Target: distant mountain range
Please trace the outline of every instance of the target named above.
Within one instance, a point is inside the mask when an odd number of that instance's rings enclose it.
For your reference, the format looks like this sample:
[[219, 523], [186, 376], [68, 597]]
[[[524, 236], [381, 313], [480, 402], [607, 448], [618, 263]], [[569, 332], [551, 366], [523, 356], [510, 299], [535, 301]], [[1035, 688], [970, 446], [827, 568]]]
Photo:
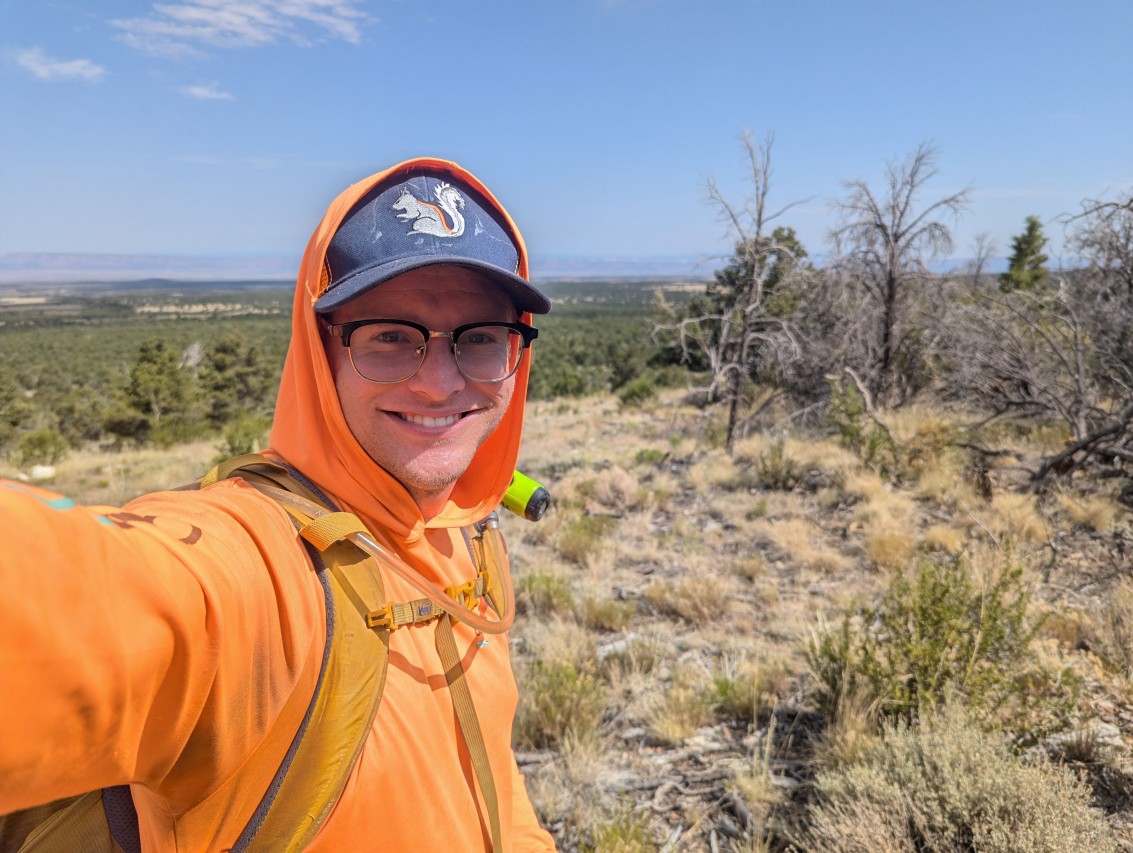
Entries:
[[[141, 279], [165, 279], [181, 281], [247, 280], [292, 281], [296, 274], [300, 259], [277, 256], [243, 257], [54, 253], [13, 253], [0, 256], [0, 285], [127, 281]], [[629, 258], [580, 256], [533, 257], [532, 267], [535, 279], [680, 277], [687, 278], [708, 278], [725, 263], [725, 259], [686, 255]], [[941, 272], [964, 269], [965, 259], [951, 259], [934, 266]], [[985, 272], [996, 273], [1006, 268], [1006, 259], [994, 258], [985, 265]]]
[[[13, 253], [0, 256], [0, 284], [24, 284], [123, 281], [135, 279], [166, 279], [184, 281], [236, 280], [294, 280], [300, 259], [276, 256], [244, 257], [54, 253]], [[532, 266], [536, 278], [614, 277], [651, 277], [655, 276], [708, 277], [722, 264], [722, 260], [683, 256], [677, 257], [617, 258], [603, 257], [559, 257], [533, 258]]]

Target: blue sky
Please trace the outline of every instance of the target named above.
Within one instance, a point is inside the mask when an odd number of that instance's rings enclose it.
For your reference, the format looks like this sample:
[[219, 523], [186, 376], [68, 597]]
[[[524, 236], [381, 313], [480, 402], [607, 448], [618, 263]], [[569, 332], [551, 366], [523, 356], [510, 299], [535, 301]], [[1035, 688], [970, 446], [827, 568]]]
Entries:
[[0, 253], [55, 252], [297, 257], [330, 199], [347, 184], [411, 155], [424, 154], [453, 158], [485, 180], [518, 220], [534, 258], [694, 256], [708, 258], [728, 253], [732, 238], [704, 195], [708, 175], [737, 203], [749, 191], [739, 133], [775, 134], [771, 206], [805, 200], [777, 223], [794, 227], [812, 254], [824, 253], [844, 180], [860, 178], [880, 187], [887, 161], [902, 159], [922, 141], [939, 147], [939, 174], [926, 190], [925, 201], [971, 186], [971, 208], [956, 225], [957, 255], [965, 255], [977, 233], [988, 232], [1004, 256], [1028, 214], [1041, 216], [1057, 253], [1061, 244], [1060, 214], [1077, 210], [1084, 199], [1133, 189], [1133, 2], [1109, 0], [1073, 4], [1048, 0], [775, 2], [748, 0], [480, 0], [164, 0], [0, 0]]

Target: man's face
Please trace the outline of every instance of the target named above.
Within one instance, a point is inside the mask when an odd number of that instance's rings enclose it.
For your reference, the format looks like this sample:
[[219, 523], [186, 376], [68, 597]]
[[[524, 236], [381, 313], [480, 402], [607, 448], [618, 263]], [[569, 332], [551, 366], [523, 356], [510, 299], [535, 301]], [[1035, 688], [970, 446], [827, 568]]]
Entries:
[[[370, 457], [405, 486], [428, 518], [440, 511], [457, 479], [467, 470], [477, 449], [499, 425], [514, 392], [515, 376], [497, 384], [468, 381], [457, 368], [448, 338], [433, 338], [428, 344], [423, 365], [410, 379], [388, 384], [372, 382], [358, 375], [340, 338], [327, 338], [327, 353], [342, 410], [353, 435]], [[436, 331], [449, 331], [461, 325], [479, 321], [514, 321], [518, 317], [510, 300], [498, 286], [465, 267], [439, 265], [408, 272], [380, 285], [332, 313], [327, 319], [334, 324], [374, 318], [412, 320]]]

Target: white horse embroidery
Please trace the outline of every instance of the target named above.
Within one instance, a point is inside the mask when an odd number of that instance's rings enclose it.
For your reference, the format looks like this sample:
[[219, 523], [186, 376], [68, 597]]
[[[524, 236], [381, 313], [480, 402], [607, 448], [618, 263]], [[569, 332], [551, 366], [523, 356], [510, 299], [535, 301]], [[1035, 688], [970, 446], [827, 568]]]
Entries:
[[[446, 183], [442, 183], [434, 189], [437, 205], [416, 199], [407, 189], [403, 189], [399, 197], [392, 205], [392, 210], [403, 211], [397, 214], [399, 221], [414, 221], [409, 235], [415, 232], [440, 237], [455, 238], [462, 235], [465, 225], [465, 221], [460, 211], [465, 205], [464, 199], [455, 188]], [[452, 220], [452, 226], [446, 225], [445, 214]]]

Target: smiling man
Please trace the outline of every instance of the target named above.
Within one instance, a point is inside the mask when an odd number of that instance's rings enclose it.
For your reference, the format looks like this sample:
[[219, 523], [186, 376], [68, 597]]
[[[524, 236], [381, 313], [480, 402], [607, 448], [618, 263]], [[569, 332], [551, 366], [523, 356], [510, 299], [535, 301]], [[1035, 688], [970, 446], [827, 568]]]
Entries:
[[[504, 550], [492, 516], [511, 482], [519, 450], [535, 315], [550, 310], [547, 298], [529, 283], [524, 244], [508, 214], [476, 178], [451, 162], [417, 158], [361, 181], [335, 199], [308, 244], [296, 286], [291, 339], [267, 453], [220, 467], [199, 488], [144, 495], [123, 508], [85, 507], [16, 483], [0, 489], [0, 504], [14, 531], [0, 557], [0, 666], [9, 700], [0, 704], [0, 813], [96, 791], [64, 805], [84, 850], [534, 851], [555, 849], [532, 810], [509, 743], [517, 698], [505, 631], [512, 611]], [[32, 809], [0, 824], [0, 849], [35, 826]], [[56, 840], [43, 849], [76, 849]]]

